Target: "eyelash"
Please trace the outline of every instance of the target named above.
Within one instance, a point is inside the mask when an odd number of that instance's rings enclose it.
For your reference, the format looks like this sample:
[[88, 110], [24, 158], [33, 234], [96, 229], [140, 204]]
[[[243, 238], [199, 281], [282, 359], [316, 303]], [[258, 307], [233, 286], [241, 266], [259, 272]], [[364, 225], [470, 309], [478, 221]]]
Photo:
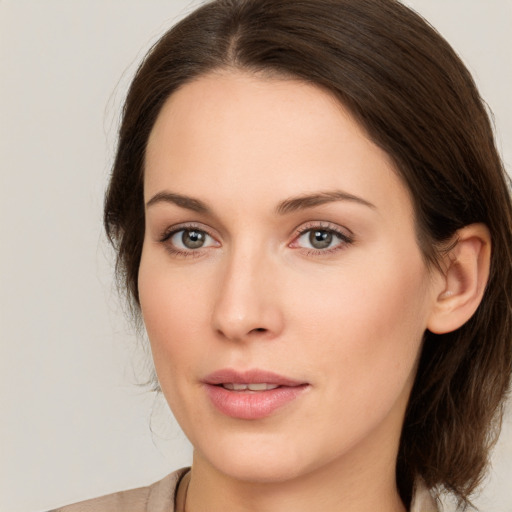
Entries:
[[[293, 236], [293, 240], [287, 247], [296, 248], [301, 251], [307, 256], [324, 256], [329, 255], [344, 249], [355, 241], [352, 234], [347, 234], [331, 223], [311, 222], [297, 229]], [[165, 245], [167, 250], [173, 255], [180, 257], [200, 257], [203, 253], [202, 249], [206, 249], [209, 247], [194, 249], [182, 250], [177, 248], [169, 242], [174, 235], [183, 231], [197, 231], [205, 234], [215, 241], [215, 237], [206, 229], [201, 225], [193, 224], [178, 225], [166, 230], [159, 238], [159, 242]], [[306, 248], [293, 245], [304, 235], [315, 230], [331, 234], [336, 237], [339, 241], [334, 247], [322, 249]]]

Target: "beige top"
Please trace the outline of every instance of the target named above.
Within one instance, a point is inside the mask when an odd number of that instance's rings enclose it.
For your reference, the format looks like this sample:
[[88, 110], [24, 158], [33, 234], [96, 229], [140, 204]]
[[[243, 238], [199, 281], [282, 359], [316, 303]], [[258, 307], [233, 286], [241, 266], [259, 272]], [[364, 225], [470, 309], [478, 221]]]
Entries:
[[[161, 480], [149, 486], [115, 493], [56, 509], [48, 512], [174, 512], [181, 509], [180, 505], [176, 508], [176, 504], [183, 500], [182, 493], [177, 497], [176, 493], [180, 481], [188, 474], [189, 468], [183, 468], [172, 473]], [[426, 487], [420, 483], [416, 487], [410, 512], [439, 512], [437, 505]]]

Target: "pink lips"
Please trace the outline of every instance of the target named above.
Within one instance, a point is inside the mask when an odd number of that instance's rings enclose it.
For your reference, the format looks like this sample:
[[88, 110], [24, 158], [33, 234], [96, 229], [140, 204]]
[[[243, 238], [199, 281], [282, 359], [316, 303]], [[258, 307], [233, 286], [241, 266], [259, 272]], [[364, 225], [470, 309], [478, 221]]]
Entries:
[[[252, 370], [244, 372], [240, 372], [230, 369], [224, 369], [215, 372], [206, 377], [203, 381], [208, 395], [214, 406], [222, 413], [230, 417], [247, 420], [261, 419], [270, 415], [278, 409], [294, 400], [308, 387], [307, 383], [296, 381], [271, 372], [260, 370]], [[274, 389], [267, 389], [254, 391], [249, 389], [243, 390], [226, 389], [223, 385], [233, 388], [232, 384], [247, 384], [254, 388], [256, 384], [265, 384]]]

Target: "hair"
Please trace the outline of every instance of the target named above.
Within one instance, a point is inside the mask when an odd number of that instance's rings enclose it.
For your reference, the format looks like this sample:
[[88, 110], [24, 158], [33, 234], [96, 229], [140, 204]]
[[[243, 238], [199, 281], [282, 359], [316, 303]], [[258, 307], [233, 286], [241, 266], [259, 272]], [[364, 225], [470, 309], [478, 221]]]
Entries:
[[404, 503], [410, 503], [414, 479], [420, 476], [430, 488], [454, 493], [461, 507], [467, 506], [486, 469], [490, 449], [497, 438], [512, 368], [511, 302], [512, 280], [512, 212], [507, 178], [494, 141], [492, 125], [470, 73], [447, 42], [419, 15], [395, 0], [217, 0], [206, 3], [168, 31], [150, 50], [139, 68], [129, 90], [123, 112], [116, 157], [105, 201], [104, 222], [107, 234], [117, 250], [117, 275], [128, 293], [136, 313], [140, 311], [137, 281], [144, 235], [143, 185], [145, 150], [150, 132], [166, 99], [180, 87], [214, 70], [235, 70], [293, 78], [316, 85], [333, 94], [348, 109], [373, 141], [390, 155], [403, 182], [408, 186], [414, 206], [418, 243], [428, 264], [437, 264], [442, 250], [461, 227], [478, 222], [486, 223], [492, 238], [490, 276], [483, 300], [473, 317], [455, 332], [439, 335], [426, 331], [417, 374], [406, 413], [397, 460], [397, 485]]

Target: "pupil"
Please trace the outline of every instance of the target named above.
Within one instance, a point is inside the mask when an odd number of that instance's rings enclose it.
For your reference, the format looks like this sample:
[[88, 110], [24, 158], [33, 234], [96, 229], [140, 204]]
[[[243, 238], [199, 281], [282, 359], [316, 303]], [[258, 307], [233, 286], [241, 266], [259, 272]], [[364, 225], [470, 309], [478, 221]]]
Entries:
[[205, 236], [203, 232], [194, 230], [188, 231], [187, 230], [183, 232], [182, 241], [185, 246], [190, 249], [200, 248], [204, 244], [205, 240]]
[[310, 242], [313, 247], [317, 249], [323, 249], [329, 247], [332, 241], [333, 234], [327, 231], [315, 231], [310, 233]]

